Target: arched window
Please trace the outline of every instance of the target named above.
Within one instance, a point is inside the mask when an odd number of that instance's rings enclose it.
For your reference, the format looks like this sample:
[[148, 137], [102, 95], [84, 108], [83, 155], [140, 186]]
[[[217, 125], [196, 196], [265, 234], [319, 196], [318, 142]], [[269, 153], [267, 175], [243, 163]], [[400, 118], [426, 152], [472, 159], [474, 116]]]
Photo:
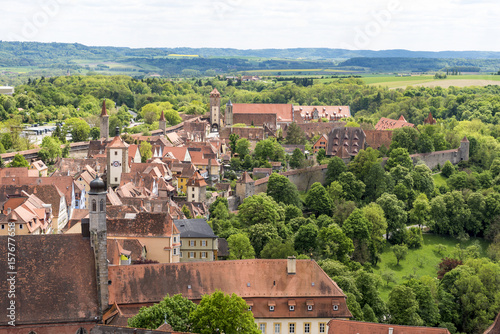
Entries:
[[97, 206], [96, 201], [94, 198], [92, 201], [92, 211], [95, 211], [93, 212], [97, 211]]
[[102, 198], [100, 201], [100, 212], [103, 212], [104, 210], [104, 201]]

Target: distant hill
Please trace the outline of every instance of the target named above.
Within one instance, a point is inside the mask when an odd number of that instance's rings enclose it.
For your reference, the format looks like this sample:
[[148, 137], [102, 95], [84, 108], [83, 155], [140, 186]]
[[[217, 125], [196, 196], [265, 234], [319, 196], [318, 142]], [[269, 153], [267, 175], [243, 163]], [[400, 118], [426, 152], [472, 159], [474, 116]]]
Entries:
[[[383, 50], [379, 51], [318, 48], [304, 48], [245, 50], [226, 48], [143, 48], [107, 47], [93, 47], [75, 43], [0, 42], [0, 69], [4, 67], [32, 67], [63, 70], [89, 70], [131, 74], [158, 72], [165, 76], [182, 75], [184, 70], [192, 70], [202, 74], [206, 71], [222, 74], [246, 71], [268, 71], [314, 69], [329, 69], [348, 72], [355, 70], [370, 72], [427, 71], [436, 71], [456, 66], [478, 68], [482, 71], [497, 71], [500, 64], [500, 52], [484, 51], [444, 51], [438, 52], [399, 50]], [[182, 55], [193, 55], [197, 57], [182, 57]]]

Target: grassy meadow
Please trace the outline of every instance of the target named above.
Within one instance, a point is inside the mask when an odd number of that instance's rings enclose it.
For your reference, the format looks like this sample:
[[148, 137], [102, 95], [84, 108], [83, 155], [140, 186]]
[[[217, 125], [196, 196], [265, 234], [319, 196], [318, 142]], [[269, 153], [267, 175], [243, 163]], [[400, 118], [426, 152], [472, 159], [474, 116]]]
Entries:
[[[381, 255], [381, 260], [374, 271], [378, 274], [388, 271], [392, 272], [397, 283], [390, 283], [388, 287], [385, 281], [379, 291], [383, 300], [387, 301], [389, 293], [394, 285], [400, 284], [404, 282], [406, 277], [413, 275], [420, 277], [424, 276], [437, 277], [437, 267], [442, 258], [452, 256], [454, 248], [461, 242], [456, 239], [451, 237], [447, 237], [430, 234], [423, 234], [424, 244], [422, 248], [409, 250], [405, 259], [400, 261], [399, 267], [394, 255], [389, 246], [386, 247]], [[489, 243], [481, 238], [471, 238], [467, 241], [462, 243], [462, 247], [467, 247], [478, 241], [481, 248], [481, 256], [486, 256], [485, 253]], [[436, 251], [436, 245], [441, 244], [445, 246], [445, 250], [439, 255]]]

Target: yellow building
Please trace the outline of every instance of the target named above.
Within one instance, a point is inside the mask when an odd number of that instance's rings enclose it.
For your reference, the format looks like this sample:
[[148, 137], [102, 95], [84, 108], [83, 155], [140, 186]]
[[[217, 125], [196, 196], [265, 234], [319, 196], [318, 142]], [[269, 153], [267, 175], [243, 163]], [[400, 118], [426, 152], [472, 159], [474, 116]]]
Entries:
[[207, 261], [213, 261], [217, 259], [217, 252], [218, 246], [217, 237], [205, 219], [180, 219], [178, 220], [174, 220], [174, 224], [180, 233], [180, 239], [181, 243], [180, 252], [180, 262]]

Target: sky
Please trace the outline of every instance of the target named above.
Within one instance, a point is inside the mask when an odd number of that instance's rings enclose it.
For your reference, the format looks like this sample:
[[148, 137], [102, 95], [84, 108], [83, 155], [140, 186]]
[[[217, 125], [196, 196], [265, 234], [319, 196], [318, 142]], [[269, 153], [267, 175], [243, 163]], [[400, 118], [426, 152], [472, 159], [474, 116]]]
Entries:
[[146, 1], [130, 0], [17, 0], [3, 2], [0, 14], [0, 41], [26, 41], [80, 43], [90, 46], [113, 46], [139, 48], [146, 47], [209, 47], [246, 49], [314, 47], [381, 50], [390, 49], [405, 49], [419, 51], [469, 50], [500, 51], [499, 34], [500, 1], [496, 0], [282, 0], [153, 0]]

